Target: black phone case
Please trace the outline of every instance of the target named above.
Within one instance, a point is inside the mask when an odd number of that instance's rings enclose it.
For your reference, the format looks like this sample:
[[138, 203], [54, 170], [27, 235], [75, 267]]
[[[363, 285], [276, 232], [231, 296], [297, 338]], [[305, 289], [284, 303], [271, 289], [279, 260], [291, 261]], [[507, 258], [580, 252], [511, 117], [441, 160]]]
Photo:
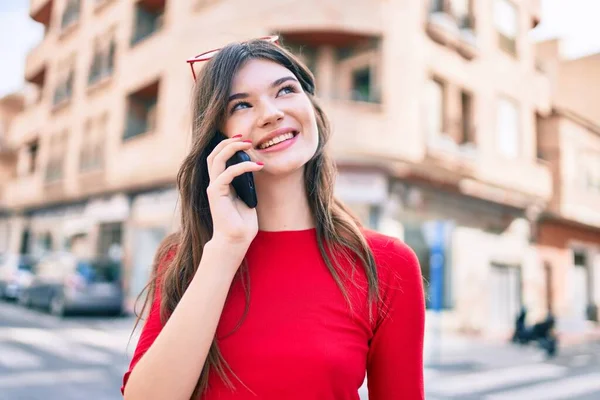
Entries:
[[[232, 182], [232, 185], [238, 197], [250, 208], [255, 208], [257, 205], [257, 198], [254, 183], [253, 175], [251, 172], [247, 172], [234, 178]], [[247, 161], [251, 161], [250, 157], [244, 151], [237, 151], [226, 163], [226, 168], [236, 164]], [[217, 139], [214, 146], [226, 138], [221, 133], [217, 133]]]
[[[257, 198], [254, 185], [253, 173], [247, 172], [234, 178], [232, 184], [237, 195], [249, 208], [255, 208], [257, 205]], [[251, 161], [250, 157], [243, 151], [237, 151], [226, 163], [226, 167], [247, 161]]]

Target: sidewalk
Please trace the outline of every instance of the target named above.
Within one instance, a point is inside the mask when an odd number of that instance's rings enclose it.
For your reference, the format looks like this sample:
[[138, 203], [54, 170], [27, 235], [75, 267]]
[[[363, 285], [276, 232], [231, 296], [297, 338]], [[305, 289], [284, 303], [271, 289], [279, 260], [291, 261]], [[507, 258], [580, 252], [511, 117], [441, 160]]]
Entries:
[[[465, 335], [443, 332], [439, 335], [432, 329], [426, 330], [424, 350], [424, 361], [426, 369], [434, 370], [442, 372], [462, 372], [487, 368], [498, 368], [513, 365], [517, 362], [525, 364], [546, 360], [544, 352], [535, 345], [521, 346], [512, 344], [509, 339], [493, 338], [488, 338], [472, 335]], [[559, 331], [559, 353], [595, 342], [600, 342], [600, 327], [595, 327], [582, 331]]]

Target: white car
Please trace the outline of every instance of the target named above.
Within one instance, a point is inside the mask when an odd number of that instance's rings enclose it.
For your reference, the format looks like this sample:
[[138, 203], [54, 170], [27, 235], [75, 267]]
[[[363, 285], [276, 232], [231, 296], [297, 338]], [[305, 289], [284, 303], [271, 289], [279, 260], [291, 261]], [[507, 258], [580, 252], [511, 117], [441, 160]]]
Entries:
[[13, 299], [17, 299], [20, 292], [31, 284], [34, 274], [37, 261], [34, 257], [26, 255], [10, 253], [0, 254], [0, 298]]

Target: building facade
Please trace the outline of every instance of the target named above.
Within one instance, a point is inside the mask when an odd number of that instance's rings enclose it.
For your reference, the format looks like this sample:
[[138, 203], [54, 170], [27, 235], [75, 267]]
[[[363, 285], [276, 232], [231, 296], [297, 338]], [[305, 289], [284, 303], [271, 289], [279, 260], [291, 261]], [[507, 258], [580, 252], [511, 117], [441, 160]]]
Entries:
[[15, 117], [23, 111], [26, 99], [26, 93], [16, 93], [7, 95], [0, 99], [0, 254], [7, 252], [13, 245], [10, 241], [14, 227], [12, 225], [12, 212], [4, 200], [4, 194], [9, 182], [14, 179], [16, 172], [17, 156], [16, 149], [9, 140], [9, 133]]
[[387, 1], [302, 1], [262, 0], [248, 3], [231, 0], [174, 1], [170, 0], [31, 0], [30, 17], [46, 26], [45, 38], [27, 57], [25, 77], [40, 93], [14, 121], [10, 140], [18, 150], [16, 178], [7, 183], [3, 199], [14, 214], [14, 247], [31, 252], [68, 248], [82, 255], [101, 254], [120, 247], [126, 269], [125, 286], [132, 300], [144, 285], [156, 247], [166, 234], [177, 229], [177, 195], [174, 177], [190, 143], [190, 97], [192, 81], [185, 59], [235, 40], [280, 34], [283, 43], [301, 57], [315, 74], [318, 94], [335, 130], [331, 148], [340, 167], [336, 191], [368, 226], [404, 239], [419, 255], [428, 292], [428, 306], [443, 313], [448, 328], [490, 334], [506, 334], [521, 303], [529, 304], [535, 315], [543, 315], [546, 296], [537, 289], [544, 270], [531, 239], [531, 226], [553, 195], [550, 164], [537, 158], [537, 124], [552, 112], [550, 79], [536, 68], [535, 49], [527, 34], [540, 20], [540, 1], [481, 0]]
[[538, 44], [538, 56], [540, 64], [547, 72], [552, 84], [553, 110], [550, 116], [542, 120], [538, 138], [540, 155], [551, 164], [555, 190], [547, 211], [541, 216], [538, 241], [547, 273], [547, 302], [562, 319], [564, 331], [583, 331], [598, 322], [598, 306], [600, 302], [600, 200], [600, 113], [592, 105], [598, 99], [600, 84], [600, 54], [595, 54], [576, 59], [566, 60], [561, 57], [561, 41], [551, 40]]

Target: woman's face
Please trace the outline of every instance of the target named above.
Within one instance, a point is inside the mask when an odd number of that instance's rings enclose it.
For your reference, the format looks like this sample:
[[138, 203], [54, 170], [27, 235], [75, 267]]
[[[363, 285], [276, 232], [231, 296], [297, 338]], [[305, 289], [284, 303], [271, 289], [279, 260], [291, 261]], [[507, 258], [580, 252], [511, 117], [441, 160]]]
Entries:
[[265, 165], [261, 172], [273, 174], [287, 174], [302, 168], [315, 155], [319, 139], [314, 107], [292, 72], [279, 64], [268, 60], [254, 59], [246, 63], [237, 73], [233, 81], [229, 101], [226, 110], [226, 119], [222, 131], [228, 137], [241, 134], [244, 140], [252, 140], [252, 148], [247, 152], [253, 161], [263, 161]]

